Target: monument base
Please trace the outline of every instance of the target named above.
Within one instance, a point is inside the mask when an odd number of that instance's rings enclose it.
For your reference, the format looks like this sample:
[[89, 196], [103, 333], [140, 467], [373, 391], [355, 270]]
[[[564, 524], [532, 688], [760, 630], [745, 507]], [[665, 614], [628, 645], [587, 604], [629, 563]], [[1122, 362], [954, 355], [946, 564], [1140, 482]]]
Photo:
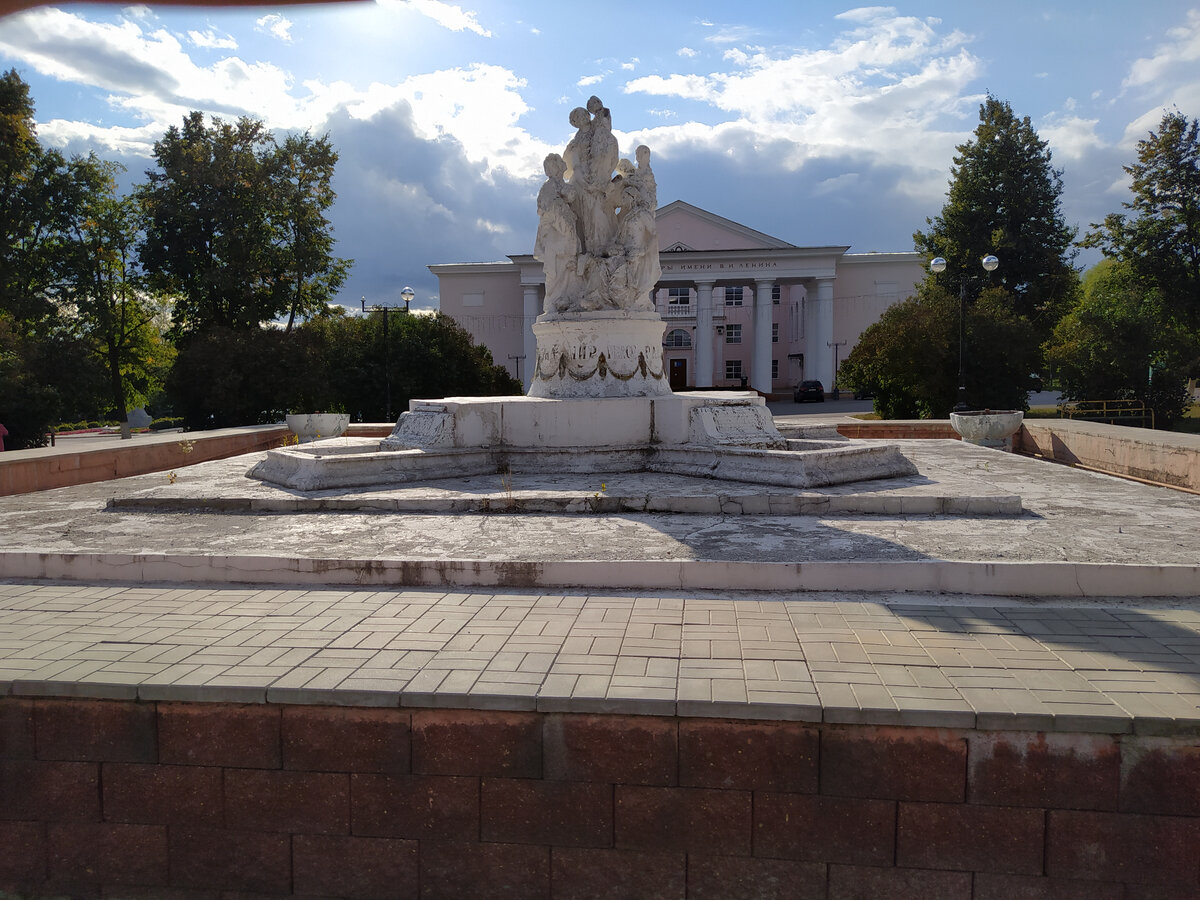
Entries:
[[571, 318], [551, 319], [539, 318], [532, 326], [536, 338], [537, 356], [528, 396], [539, 398], [604, 398], [665, 396], [671, 393], [663, 365], [662, 339], [666, 325], [656, 312], [606, 311], [574, 314]]

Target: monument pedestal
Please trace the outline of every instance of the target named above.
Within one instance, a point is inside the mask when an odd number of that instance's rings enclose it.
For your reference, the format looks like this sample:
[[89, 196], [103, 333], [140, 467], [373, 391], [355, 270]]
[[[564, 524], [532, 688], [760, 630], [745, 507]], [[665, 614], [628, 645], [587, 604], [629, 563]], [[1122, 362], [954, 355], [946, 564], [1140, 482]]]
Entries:
[[570, 318], [552, 319], [539, 318], [532, 326], [537, 345], [537, 354], [529, 397], [562, 399], [666, 396], [671, 393], [663, 365], [662, 340], [666, 325], [657, 312], [604, 311], [592, 313], [575, 313]]

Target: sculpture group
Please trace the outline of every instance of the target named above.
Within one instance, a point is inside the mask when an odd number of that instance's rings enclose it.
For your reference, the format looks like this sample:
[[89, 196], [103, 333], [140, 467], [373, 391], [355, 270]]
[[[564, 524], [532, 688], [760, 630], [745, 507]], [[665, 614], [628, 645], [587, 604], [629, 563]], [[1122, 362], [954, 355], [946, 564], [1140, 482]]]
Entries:
[[569, 121], [577, 130], [562, 154], [550, 153], [543, 162], [547, 180], [539, 192], [537, 204], [539, 223], [533, 256], [543, 263], [546, 288], [543, 319], [555, 319], [574, 314], [618, 310], [648, 312], [655, 310], [650, 294], [660, 276], [656, 227], [657, 191], [648, 146], [636, 147], [635, 162], [619, 158], [619, 146], [612, 132], [611, 113], [595, 95], [586, 105], [572, 110]]

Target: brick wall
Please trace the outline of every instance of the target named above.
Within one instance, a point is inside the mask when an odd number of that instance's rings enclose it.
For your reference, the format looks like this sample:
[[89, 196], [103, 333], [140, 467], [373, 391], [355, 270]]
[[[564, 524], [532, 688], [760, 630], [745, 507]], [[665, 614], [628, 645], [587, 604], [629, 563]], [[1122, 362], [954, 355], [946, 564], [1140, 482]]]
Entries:
[[421, 897], [970, 898], [1200, 897], [1200, 744], [1193, 738], [1023, 733], [636, 716], [3, 698], [0, 705], [0, 890], [36, 896], [213, 898], [234, 896]]
[[883, 440], [912, 439], [961, 439], [947, 420], [905, 421], [883, 420], [864, 420], [856, 423], [841, 422], [837, 424], [837, 431], [844, 437], [852, 439], [879, 439]]

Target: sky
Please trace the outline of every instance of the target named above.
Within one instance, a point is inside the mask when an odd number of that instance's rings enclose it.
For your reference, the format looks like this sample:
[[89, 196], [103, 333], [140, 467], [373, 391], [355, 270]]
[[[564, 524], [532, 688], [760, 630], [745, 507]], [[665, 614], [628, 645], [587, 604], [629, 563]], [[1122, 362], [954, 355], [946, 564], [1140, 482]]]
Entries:
[[[989, 92], [1031, 120], [1062, 172], [1064, 219], [1082, 232], [1131, 198], [1122, 166], [1136, 160], [1136, 146], [1170, 109], [1200, 118], [1200, 2], [1093, 0], [984, 3], [931, 0], [867, 7], [821, 0], [566, 3], [541, 0], [476, 0], [459, 5], [439, 0], [372, 0], [324, 5], [227, 8], [85, 4], [46, 6], [0, 18], [0, 71], [14, 68], [31, 87], [40, 141], [70, 154], [93, 152], [126, 165], [128, 185], [145, 180], [155, 141], [193, 109], [231, 121], [245, 115], [263, 121], [279, 138], [294, 131], [329, 136], [340, 157], [333, 183], [339, 197], [330, 212], [339, 255], [356, 260], [339, 302], [398, 305], [405, 284], [417, 291], [413, 307], [436, 306], [437, 282], [426, 267], [433, 263], [495, 260], [532, 251], [542, 159], [570, 139], [569, 112], [596, 93], [612, 111], [614, 132], [626, 157], [642, 142], [652, 149], [660, 206], [680, 199], [800, 246], [850, 245], [851, 252], [912, 251], [912, 234], [943, 207], [955, 146], [970, 138]], [[1097, 251], [1085, 251], [1078, 264], [1095, 263]]]

